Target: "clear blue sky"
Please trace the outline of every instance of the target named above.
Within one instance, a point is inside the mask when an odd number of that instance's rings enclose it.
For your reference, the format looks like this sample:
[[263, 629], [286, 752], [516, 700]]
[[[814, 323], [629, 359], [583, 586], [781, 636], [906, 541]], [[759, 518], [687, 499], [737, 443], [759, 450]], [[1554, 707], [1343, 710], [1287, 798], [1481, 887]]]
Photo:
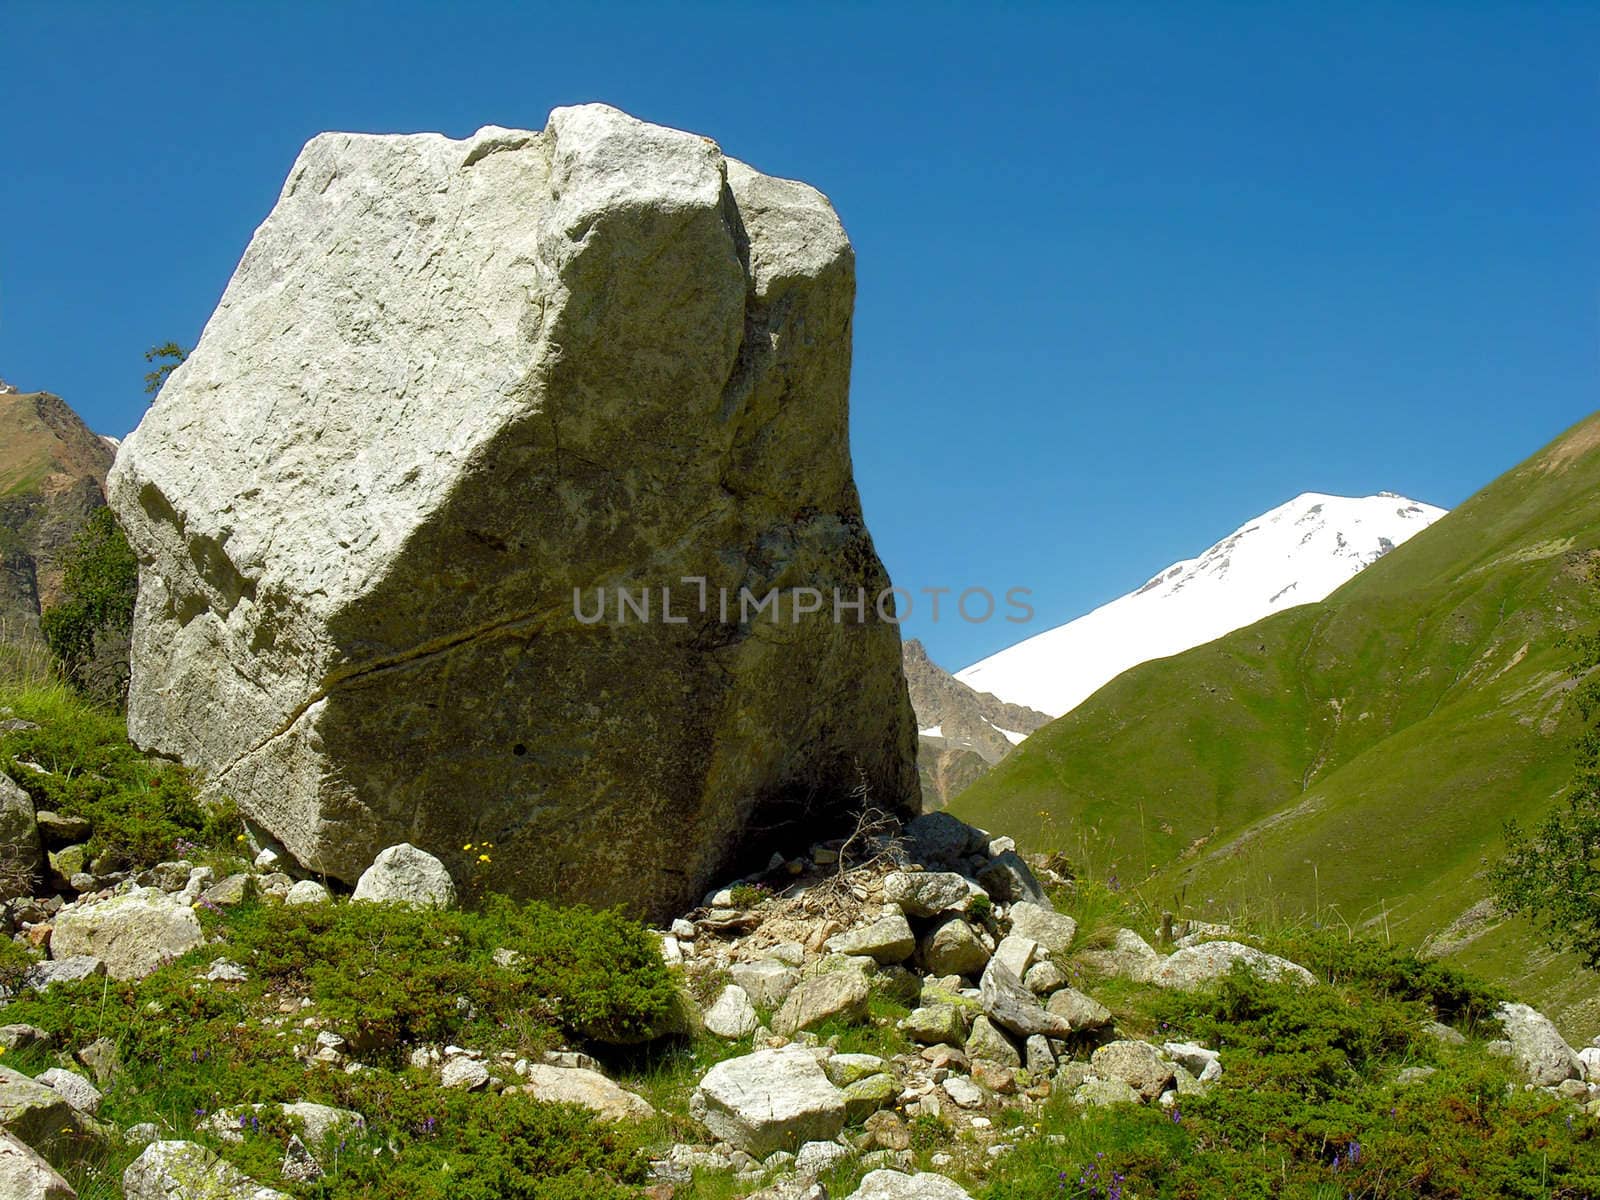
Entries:
[[[8, 81], [0, 149], [0, 378], [65, 395], [101, 432], [125, 433], [142, 414], [142, 350], [169, 337], [191, 345], [304, 140], [323, 129], [467, 133], [486, 123], [539, 128], [552, 106], [601, 99], [646, 119], [702, 132], [761, 170], [811, 181], [832, 197], [859, 252], [853, 424], [856, 471], [879, 550], [900, 584], [1033, 588], [1040, 630], [1112, 597], [1299, 491], [1395, 491], [1449, 506], [1595, 408], [1600, 301], [1600, 6], [1551, 4], [1091, 4], [1013, 7], [998, 17], [973, 5], [829, 6], [258, 3], [135, 5], [2, 0], [0, 40]], [[955, 669], [1017, 638], [1016, 626], [910, 622], [938, 660]]]

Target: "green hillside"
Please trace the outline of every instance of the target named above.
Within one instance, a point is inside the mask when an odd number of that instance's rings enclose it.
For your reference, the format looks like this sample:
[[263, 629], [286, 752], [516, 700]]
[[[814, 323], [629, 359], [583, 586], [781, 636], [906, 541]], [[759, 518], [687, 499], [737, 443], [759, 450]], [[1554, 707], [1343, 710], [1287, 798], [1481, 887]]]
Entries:
[[1485, 865], [1500, 853], [1502, 823], [1513, 815], [1530, 824], [1559, 795], [1570, 772], [1574, 714], [1567, 714], [1564, 632], [1600, 621], [1600, 591], [1586, 577], [1600, 543], [1600, 414], [1583, 422], [1320, 603], [1289, 611], [1180, 655], [1135, 667], [1031, 739], [952, 803], [957, 816], [1014, 834], [1030, 849], [1063, 850], [1093, 871], [1138, 888], [1154, 904], [1201, 917], [1249, 910], [1290, 919], [1306, 914], [1388, 932], [1396, 941], [1429, 946], [1537, 998], [1574, 1036], [1600, 1033], [1600, 979], [1543, 950], [1523, 923], [1496, 920], [1483, 906]]

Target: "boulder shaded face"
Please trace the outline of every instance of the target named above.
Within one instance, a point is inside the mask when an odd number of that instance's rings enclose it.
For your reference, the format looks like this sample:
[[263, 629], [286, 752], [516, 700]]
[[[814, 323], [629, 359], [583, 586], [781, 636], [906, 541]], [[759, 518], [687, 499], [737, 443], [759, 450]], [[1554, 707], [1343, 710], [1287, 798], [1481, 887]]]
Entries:
[[555, 111], [543, 133], [487, 128], [474, 137], [322, 135], [307, 145], [193, 353], [119, 453], [109, 492], [142, 563], [129, 718], [134, 740], [197, 766], [306, 867], [352, 882], [384, 846], [406, 841], [440, 857], [462, 885], [667, 914], [698, 898], [712, 877], [755, 855], [849, 820], [864, 783], [874, 806], [900, 812], [915, 805], [914, 728], [899, 661], [899, 635], [873, 602], [889, 584], [861, 517], [846, 435], [854, 254], [826, 198], [803, 184], [769, 178], [723, 156], [714, 143], [594, 105]]

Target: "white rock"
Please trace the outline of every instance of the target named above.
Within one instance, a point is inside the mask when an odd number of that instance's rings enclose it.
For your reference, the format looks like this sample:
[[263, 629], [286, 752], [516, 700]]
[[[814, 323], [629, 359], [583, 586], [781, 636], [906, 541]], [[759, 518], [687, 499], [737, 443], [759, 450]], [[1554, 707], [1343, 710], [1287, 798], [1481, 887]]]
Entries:
[[441, 1086], [452, 1089], [477, 1090], [487, 1086], [489, 1079], [489, 1072], [482, 1062], [463, 1057], [451, 1059], [445, 1063], [441, 1075]]
[[268, 872], [276, 868], [280, 862], [280, 855], [273, 849], [265, 848], [253, 859], [253, 866], [257, 871]]
[[760, 1019], [746, 991], [737, 984], [731, 984], [724, 988], [704, 1015], [704, 1027], [713, 1035], [730, 1040], [737, 1040], [753, 1033], [760, 1023]]
[[1182, 1042], [1167, 1042], [1162, 1044], [1162, 1050], [1169, 1059], [1185, 1068], [1197, 1077], [1202, 1077], [1210, 1069], [1219, 1064], [1220, 1058], [1218, 1052], [1194, 1043]]
[[800, 980], [799, 971], [782, 962], [771, 959], [763, 959], [752, 962], [736, 962], [730, 966], [729, 973], [734, 983], [743, 988], [752, 1002], [770, 1010], [777, 1009]]
[[1577, 1051], [1577, 1056], [1584, 1068], [1588, 1081], [1595, 1084], [1600, 1084], [1600, 1047], [1590, 1046]]
[[804, 1047], [792, 1046], [763, 1050], [719, 1063], [706, 1074], [691, 1098], [691, 1113], [716, 1137], [760, 1158], [779, 1150], [794, 1150], [808, 1141], [834, 1141], [844, 1127], [845, 1105], [843, 1094], [829, 1082], [814, 1053]]
[[76, 1200], [77, 1193], [55, 1169], [36, 1152], [9, 1132], [0, 1130], [0, 1196], [8, 1200]]
[[869, 1172], [847, 1200], [971, 1200], [971, 1195], [946, 1176], [929, 1172], [910, 1174], [885, 1169]]
[[456, 889], [449, 873], [439, 859], [406, 842], [382, 850], [357, 881], [353, 897], [355, 901], [399, 902], [444, 908], [454, 907], [456, 900]]
[[49, 1068], [35, 1077], [36, 1081], [60, 1093], [74, 1110], [92, 1116], [98, 1113], [103, 1098], [101, 1092], [91, 1083], [81, 1075], [61, 1068]]
[[1554, 1086], [1566, 1080], [1582, 1078], [1584, 1071], [1582, 1063], [1551, 1022], [1542, 1014], [1525, 1004], [1503, 1002], [1495, 1012], [1510, 1041], [1513, 1055], [1521, 1065], [1529, 1082], [1539, 1086]]
[[296, 882], [285, 895], [284, 902], [288, 905], [311, 905], [331, 902], [331, 897], [327, 888], [318, 881], [306, 879]]
[[286, 1194], [257, 1184], [203, 1146], [186, 1141], [159, 1141], [148, 1146], [124, 1172], [122, 1182], [125, 1200], [291, 1200]]
[[814, 1178], [851, 1157], [851, 1150], [835, 1141], [812, 1141], [802, 1145], [796, 1155], [793, 1170], [801, 1179]]
[[950, 1075], [940, 1085], [948, 1097], [959, 1107], [965, 1109], [973, 1109], [982, 1107], [985, 1101], [985, 1092], [968, 1078], [958, 1075]]
[[202, 943], [204, 935], [198, 918], [191, 908], [156, 889], [140, 889], [102, 902], [69, 906], [58, 914], [50, 942], [54, 958], [93, 957], [101, 959], [111, 977], [124, 980], [140, 979]]
[[1240, 943], [1219, 940], [1174, 951], [1154, 973], [1152, 980], [1157, 986], [1180, 990], [1192, 990], [1227, 976], [1237, 963], [1243, 963], [1255, 976], [1274, 981], [1285, 981], [1307, 986], [1315, 983], [1315, 977], [1303, 967], [1288, 960]]
[[1077, 926], [1073, 918], [1027, 901], [1023, 901], [1012, 905], [1009, 911], [1012, 935], [1030, 939], [1042, 946], [1048, 955], [1063, 960], [1070, 950], [1076, 935]]
[[[848, 815], [859, 762], [880, 807], [915, 803], [914, 729], [892, 624], [835, 619], [831, 599], [804, 613], [791, 587], [876, 593], [889, 582], [863, 524], [849, 457], [848, 394], [855, 258], [834, 210], [819, 192], [728, 160], [714, 141], [593, 104], [554, 110], [544, 131], [485, 128], [466, 139], [326, 133], [306, 144], [193, 350], [119, 451], [106, 489], [142, 562], [128, 716], [133, 741], [195, 765], [298, 863], [349, 884], [384, 845], [418, 839], [483, 886], [667, 915], [685, 910], [760, 831], [802, 816], [837, 825]], [[772, 637], [739, 636], [702, 649], [726, 624], [716, 610], [726, 587], [737, 627], [742, 586], [757, 600], [780, 587], [783, 612]], [[652, 620], [619, 616], [618, 589], [639, 601], [647, 587]], [[486, 864], [468, 846], [481, 828], [501, 831]], [[608, 611], [600, 628], [581, 621], [604, 586]], [[604, 737], [588, 705], [605, 697]]]
[[650, 1104], [637, 1095], [625, 1089], [597, 1071], [584, 1068], [568, 1068], [539, 1064], [529, 1064], [526, 1069], [523, 1091], [543, 1102], [573, 1104], [589, 1110], [608, 1120], [645, 1120], [655, 1115], [655, 1111]]
[[963, 876], [950, 872], [897, 872], [886, 875], [883, 884], [884, 896], [887, 901], [896, 905], [907, 915], [922, 918], [931, 917], [947, 911], [960, 911], [965, 908], [971, 895], [969, 883]]

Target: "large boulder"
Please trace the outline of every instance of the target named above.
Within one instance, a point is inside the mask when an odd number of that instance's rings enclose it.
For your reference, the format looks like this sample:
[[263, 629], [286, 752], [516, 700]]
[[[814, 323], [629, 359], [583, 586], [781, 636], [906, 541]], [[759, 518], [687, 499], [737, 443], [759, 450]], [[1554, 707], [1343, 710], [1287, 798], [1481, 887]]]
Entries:
[[0, 1066], [0, 1126], [57, 1166], [81, 1160], [95, 1152], [103, 1142], [103, 1129], [75, 1110], [62, 1093], [15, 1070]]
[[846, 1106], [844, 1095], [828, 1080], [814, 1053], [803, 1047], [793, 1046], [763, 1051], [721, 1062], [708, 1072], [691, 1098], [691, 1113], [715, 1136], [761, 1159], [779, 1150], [796, 1151], [804, 1142], [836, 1139], [844, 1125]]
[[1569, 1079], [1583, 1079], [1584, 1065], [1550, 1020], [1528, 1005], [1517, 1003], [1502, 1003], [1495, 1013], [1505, 1031], [1515, 1058], [1521, 1065], [1530, 1083], [1552, 1087]]
[[981, 1001], [984, 1012], [996, 1025], [1024, 1038], [1037, 1034], [1061, 1038], [1069, 1037], [1075, 1030], [1069, 1018], [1046, 1008], [1034, 994], [1026, 988], [1013, 970], [997, 956], [989, 962], [981, 980]]
[[791, 991], [773, 1018], [772, 1027], [775, 1033], [788, 1037], [834, 1018], [850, 1021], [858, 1020], [866, 1014], [870, 997], [870, 987], [864, 974], [847, 966], [821, 972], [805, 979]]
[[103, 960], [106, 971], [115, 979], [140, 979], [204, 942], [201, 924], [192, 909], [155, 889], [141, 889], [101, 902], [64, 908], [57, 916], [51, 938], [51, 952], [57, 959], [92, 958]]
[[543, 132], [486, 128], [470, 138], [323, 134], [306, 145], [193, 352], [119, 451], [108, 492], [141, 563], [128, 722], [135, 742], [194, 764], [309, 871], [352, 883], [381, 848], [403, 841], [441, 850], [453, 875], [485, 889], [609, 905], [659, 917], [685, 909], [734, 866], [853, 818], [862, 781], [879, 807], [906, 812], [916, 801], [915, 734], [882, 567], [864, 523], [850, 464], [847, 405], [854, 276], [853, 251], [827, 199], [809, 186], [760, 175], [700, 136], [645, 124], [601, 104], [555, 110]]

